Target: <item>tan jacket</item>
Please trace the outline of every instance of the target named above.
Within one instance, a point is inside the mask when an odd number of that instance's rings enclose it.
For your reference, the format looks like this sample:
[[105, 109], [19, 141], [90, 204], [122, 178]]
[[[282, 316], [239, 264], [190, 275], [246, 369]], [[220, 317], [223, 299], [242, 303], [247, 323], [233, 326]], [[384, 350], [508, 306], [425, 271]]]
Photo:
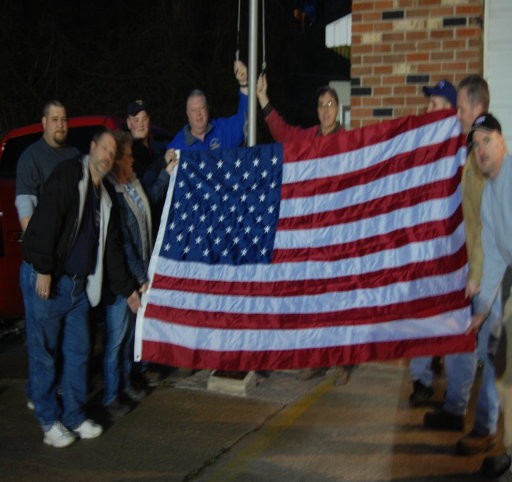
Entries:
[[482, 274], [483, 252], [482, 248], [481, 235], [482, 227], [480, 213], [480, 208], [482, 195], [487, 179], [480, 171], [476, 163], [476, 159], [473, 150], [468, 156], [462, 172], [462, 204], [465, 227], [467, 253], [469, 265], [469, 271], [467, 281], [472, 281], [479, 287]]

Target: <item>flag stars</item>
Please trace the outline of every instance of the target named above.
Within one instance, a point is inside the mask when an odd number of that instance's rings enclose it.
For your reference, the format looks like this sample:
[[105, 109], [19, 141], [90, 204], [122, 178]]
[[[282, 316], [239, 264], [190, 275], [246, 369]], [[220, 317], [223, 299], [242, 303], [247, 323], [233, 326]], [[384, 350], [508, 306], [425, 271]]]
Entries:
[[216, 237], [218, 238], [215, 238], [214, 243], [215, 245], [219, 245], [221, 242], [222, 241], [220, 237]]
[[261, 172], [261, 176], [264, 180], [268, 175], [268, 171], [265, 170]]
[[185, 161], [181, 164], [181, 168], [183, 169], [187, 169], [188, 167], [188, 163], [189, 162]]
[[190, 248], [189, 246], [185, 246], [185, 249], [184, 247], [183, 252], [185, 255], [189, 253], [190, 252]]
[[229, 180], [231, 178], [231, 174], [228, 170], [225, 174], [225, 176], [224, 176], [226, 180]]
[[216, 184], [214, 189], [215, 189], [216, 192], [220, 191], [222, 187], [220, 184]]
[[253, 163], [254, 167], [258, 167], [258, 166], [260, 162], [261, 161], [257, 158], [256, 157], [253, 161]]
[[268, 249], [264, 247], [264, 248], [261, 249], [260, 252], [262, 256], [265, 256], [267, 254], [268, 250]]
[[212, 234], [214, 230], [213, 226], [210, 225], [207, 229], [207, 233], [210, 234]]
[[235, 162], [235, 167], [238, 168], [240, 167], [242, 163], [240, 159], [237, 159]]
[[192, 194], [190, 191], [185, 194], [185, 198], [188, 200], [190, 200], [192, 196]]
[[181, 203], [178, 199], [178, 201], [176, 201], [175, 206], [176, 209], [179, 209], [181, 207]]
[[244, 193], [241, 197], [241, 199], [240, 197], [241, 202], [245, 202], [246, 201], [248, 197], [247, 194]]
[[278, 161], [278, 157], [277, 156], [273, 156], [271, 160], [272, 165], [276, 165]]
[[206, 200], [207, 200], [211, 197], [209, 192], [205, 192], [203, 195], [203, 199]]
[[183, 240], [184, 236], [182, 233], [179, 233], [176, 238], [178, 242], [181, 242]]
[[208, 181], [209, 180], [210, 181], [213, 177], [213, 173], [209, 172], [206, 177]]
[[224, 194], [222, 198], [223, 201], [226, 202], [229, 200], [229, 195], [225, 194]]
[[250, 177], [250, 176], [249, 172], [245, 171], [242, 176], [243, 179], [246, 180]]
[[206, 167], [206, 164], [203, 160], [199, 165], [199, 169], [202, 170]]
[[169, 230], [174, 230], [176, 226], [175, 222], [171, 222], [171, 224], [169, 226]]
[[246, 257], [248, 252], [248, 249], [247, 248], [243, 248], [240, 252], [240, 253], [242, 257]]
[[200, 217], [200, 222], [202, 222], [202, 223], [206, 221], [206, 215], [204, 214], [203, 213]]
[[263, 203], [265, 201], [266, 197], [266, 195], [262, 193], [259, 197], [260, 202]]
[[200, 236], [198, 236], [195, 238], [195, 242], [197, 245], [201, 244], [201, 243], [203, 240], [204, 239]]
[[264, 227], [264, 231], [267, 235], [271, 230], [271, 227], [267, 225]]
[[246, 234], [249, 234], [251, 232], [251, 228], [250, 226], [246, 226], [244, 230]]
[[220, 169], [221, 169], [223, 165], [223, 161], [221, 160], [220, 159], [217, 163], [217, 168]]
[[166, 243], [164, 247], [165, 252], [166, 251], [169, 251], [171, 247], [172, 246], [168, 243]]
[[193, 205], [193, 208], [192, 208], [194, 212], [198, 211], [198, 210], [200, 206], [198, 203], [197, 203]]
[[257, 245], [259, 241], [259, 237], [255, 236], [256, 237], [253, 237], [252, 241], [254, 245]]
[[206, 257], [209, 255], [210, 251], [207, 247], [206, 249], [203, 250], [203, 256]]
[[213, 204], [210, 209], [211, 209], [212, 212], [216, 212], [218, 208], [218, 205], [217, 204]]
[[182, 221], [184, 221], [188, 218], [188, 214], [185, 212], [183, 212], [180, 217]]
[[195, 229], [194, 225], [190, 225], [187, 229], [191, 234]]

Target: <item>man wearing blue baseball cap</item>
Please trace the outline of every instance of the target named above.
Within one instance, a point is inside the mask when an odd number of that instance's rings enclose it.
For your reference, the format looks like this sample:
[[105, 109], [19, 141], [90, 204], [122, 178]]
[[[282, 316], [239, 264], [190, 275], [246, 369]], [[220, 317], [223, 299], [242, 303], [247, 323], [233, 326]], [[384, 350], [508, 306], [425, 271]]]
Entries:
[[429, 98], [427, 109], [427, 112], [432, 112], [444, 109], [455, 108], [457, 103], [457, 89], [448, 81], [444, 79], [432, 87], [426, 86], [423, 87], [423, 92], [425, 96]]

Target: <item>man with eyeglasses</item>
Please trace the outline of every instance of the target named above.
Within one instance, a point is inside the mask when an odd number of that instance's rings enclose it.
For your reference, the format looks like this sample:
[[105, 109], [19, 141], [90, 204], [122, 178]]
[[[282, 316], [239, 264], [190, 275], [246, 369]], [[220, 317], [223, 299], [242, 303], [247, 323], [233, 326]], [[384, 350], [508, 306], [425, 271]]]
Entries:
[[[307, 128], [289, 125], [271, 104], [267, 94], [268, 86], [266, 76], [263, 72], [258, 78], [257, 87], [257, 96], [272, 137], [279, 142], [309, 139], [320, 137], [335, 133], [343, 129], [338, 121], [339, 105], [338, 95], [335, 90], [329, 86], [320, 87], [316, 93], [318, 117], [320, 124]], [[337, 366], [330, 368], [336, 385], [343, 385], [349, 382], [353, 366]], [[317, 376], [323, 376], [327, 371], [327, 367], [321, 368], [306, 368], [300, 371], [298, 375], [299, 380], [305, 381]]]
[[317, 113], [320, 124], [307, 128], [289, 125], [272, 105], [269, 100], [267, 93], [268, 84], [266, 76], [263, 72], [258, 78], [257, 87], [257, 94], [258, 100], [273, 139], [279, 142], [302, 139], [308, 139], [328, 135], [339, 131], [341, 126], [338, 120], [339, 108], [339, 103], [338, 96], [335, 90], [329, 86], [324, 86], [319, 88], [316, 95], [317, 103]]

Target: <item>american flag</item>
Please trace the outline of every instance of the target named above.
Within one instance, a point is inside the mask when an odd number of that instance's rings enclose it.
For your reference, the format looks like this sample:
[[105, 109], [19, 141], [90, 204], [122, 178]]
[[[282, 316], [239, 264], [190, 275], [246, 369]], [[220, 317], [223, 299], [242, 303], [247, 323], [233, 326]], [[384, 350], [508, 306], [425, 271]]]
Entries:
[[136, 358], [174, 366], [228, 370], [282, 369], [326, 366], [472, 350], [475, 337], [463, 335], [470, 318], [469, 303], [464, 294], [467, 265], [461, 205], [460, 178], [466, 152], [459, 125], [451, 110], [389, 121], [304, 142], [265, 145], [230, 150], [182, 152], [178, 169], [173, 174], [150, 267], [151, 285], [138, 316], [136, 332]]

